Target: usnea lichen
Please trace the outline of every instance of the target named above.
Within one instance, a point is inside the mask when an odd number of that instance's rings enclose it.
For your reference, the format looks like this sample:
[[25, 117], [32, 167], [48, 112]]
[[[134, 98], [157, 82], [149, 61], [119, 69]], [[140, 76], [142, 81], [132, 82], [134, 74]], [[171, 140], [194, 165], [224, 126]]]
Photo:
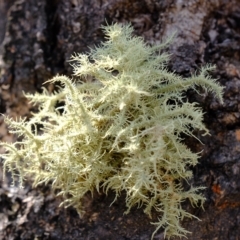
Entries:
[[195, 217], [181, 208], [181, 203], [188, 198], [193, 205], [204, 203], [204, 197], [197, 191], [203, 188], [190, 186], [188, 191], [183, 189], [182, 181], [193, 177], [189, 167], [197, 164], [199, 155], [191, 151], [183, 142], [183, 134], [193, 136], [193, 131], [197, 129], [206, 133], [208, 132], [203, 123], [203, 113], [196, 103], [190, 103], [184, 99], [184, 91], [199, 86], [206, 90], [215, 93], [222, 103], [222, 88], [213, 80], [208, 77], [207, 72], [213, 68], [209, 66], [202, 69], [199, 75], [184, 79], [166, 70], [168, 55], [159, 53], [167, 44], [152, 47], [145, 44], [141, 38], [132, 35], [133, 30], [131, 26], [121, 26], [117, 24], [103, 28], [106, 35], [106, 41], [94, 49], [87, 55], [77, 53], [72, 57], [74, 70], [74, 80], [64, 76], [57, 76], [48, 82], [61, 84], [58, 91], [51, 94], [45, 90], [41, 94], [27, 95], [31, 102], [39, 106], [39, 111], [28, 121], [16, 121], [6, 118], [12, 133], [22, 136], [22, 140], [11, 144], [2, 144], [9, 150], [4, 156], [4, 171], [9, 170], [13, 175], [18, 174], [21, 185], [26, 177], [32, 177], [35, 185], [51, 182], [54, 189], [60, 189], [60, 194], [65, 197], [65, 204], [74, 206], [81, 212], [82, 208], [80, 199], [88, 192], [103, 189], [106, 193], [110, 190], [115, 192], [117, 198], [125, 190], [127, 213], [135, 206], [143, 208], [145, 213], [151, 216], [152, 211], [158, 211], [159, 219], [156, 223], [156, 231], [163, 227], [166, 237], [177, 236], [184, 236], [189, 232], [180, 226], [180, 221], [185, 217]]

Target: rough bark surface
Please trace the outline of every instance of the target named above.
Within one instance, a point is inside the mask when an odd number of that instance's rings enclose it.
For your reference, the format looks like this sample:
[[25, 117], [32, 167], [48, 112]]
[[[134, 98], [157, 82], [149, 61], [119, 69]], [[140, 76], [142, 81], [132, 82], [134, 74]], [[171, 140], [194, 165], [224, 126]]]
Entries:
[[[0, 86], [0, 112], [14, 117], [21, 116], [28, 116], [31, 107], [23, 96], [22, 91], [29, 92], [41, 91], [42, 83], [57, 74], [71, 74], [71, 68], [67, 62], [72, 52], [84, 52], [100, 42], [104, 37], [100, 27], [106, 21], [110, 24], [115, 22], [132, 23], [136, 34], [144, 37], [149, 44], [159, 43], [175, 31], [176, 37], [169, 51], [172, 55], [169, 68], [184, 76], [188, 76], [198, 70], [201, 65], [208, 63], [215, 64], [217, 68], [213, 75], [224, 87], [224, 103], [222, 106], [209, 95], [198, 96], [189, 90], [188, 95], [190, 101], [196, 101], [204, 108], [206, 125], [210, 130], [211, 136], [203, 137], [199, 135], [204, 146], [191, 139], [187, 140], [194, 151], [203, 150], [199, 164], [193, 169], [194, 175], [191, 184], [206, 186], [205, 195], [207, 199], [204, 210], [192, 207], [187, 202], [182, 205], [202, 220], [183, 220], [183, 226], [193, 233], [188, 235], [189, 240], [213, 240], [239, 239], [240, 233], [240, 97], [240, 0], [130, 0], [37, 0], [16, 0], [8, 1], [0, 0]], [[84, 200], [86, 213], [81, 219], [73, 208], [64, 209], [57, 207], [62, 200], [52, 192], [50, 186], [40, 186], [36, 189], [31, 188], [31, 182], [27, 183], [25, 189], [10, 186], [10, 176], [2, 180], [2, 165], [0, 165], [0, 239], [110, 239], [121, 240], [125, 239], [138, 240], [149, 239], [154, 228], [150, 223], [150, 219], [142, 213], [141, 209], [136, 209], [127, 215], [122, 215], [125, 210], [124, 192], [118, 201], [109, 207], [114, 197], [113, 195], [95, 194], [93, 198], [86, 196]], [[0, 140], [9, 141], [15, 140], [7, 130], [0, 116]], [[154, 239], [163, 239], [163, 234], [160, 230]]]

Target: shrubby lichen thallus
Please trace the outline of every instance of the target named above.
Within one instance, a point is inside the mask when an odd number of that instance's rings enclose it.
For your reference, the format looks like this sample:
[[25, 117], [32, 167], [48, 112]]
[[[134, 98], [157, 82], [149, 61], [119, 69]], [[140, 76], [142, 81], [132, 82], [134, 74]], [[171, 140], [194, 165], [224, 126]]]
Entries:
[[[131, 26], [116, 25], [103, 27], [107, 39], [100, 46], [90, 50], [89, 54], [75, 54], [72, 58], [75, 78], [79, 81], [74, 81], [65, 76], [55, 76], [50, 83], [60, 82], [61, 86], [59, 90], [51, 94], [44, 90], [42, 94], [26, 95], [32, 103], [39, 106], [39, 111], [28, 121], [23, 120], [17, 121], [5, 118], [13, 134], [22, 135], [22, 141], [11, 144], [1, 143], [9, 150], [4, 156], [4, 171], [9, 170], [13, 175], [18, 175], [21, 185], [26, 177], [32, 177], [34, 186], [51, 181], [53, 189], [60, 189], [59, 194], [65, 197], [64, 204], [74, 206], [81, 213], [82, 208], [80, 200], [87, 192], [102, 188], [106, 193], [110, 190], [114, 191], [117, 199], [123, 190], [126, 194], [127, 214], [133, 206], [142, 207], [145, 213], [151, 216], [151, 211], [157, 211], [159, 216], [153, 236], [162, 226], [166, 237], [177, 236], [184, 236], [189, 232], [180, 225], [180, 221], [185, 217], [196, 217], [184, 210], [180, 205], [185, 199], [189, 199], [192, 205], [203, 204], [204, 198], [198, 191], [204, 188], [190, 186], [190, 190], [184, 190], [181, 182], [192, 177], [192, 172], [188, 168], [197, 164], [199, 155], [193, 152], [183, 143], [182, 134], [193, 136], [193, 130], [197, 129], [206, 133], [208, 132], [203, 123], [203, 114], [201, 108], [195, 103], [190, 103], [184, 100], [184, 92], [188, 89], [200, 86], [207, 91], [213, 92], [222, 103], [222, 88], [206, 73], [213, 68], [209, 66], [204, 67], [198, 75], [186, 79], [168, 71], [165, 66], [168, 60], [168, 54], [160, 53], [167, 43], [152, 47], [144, 43], [142, 37], [136, 37], [132, 35], [133, 30]], [[64, 107], [56, 107], [58, 102], [63, 102]], [[37, 131], [37, 126], [41, 126], [41, 134]], [[93, 81], [84, 81], [90, 77]]]

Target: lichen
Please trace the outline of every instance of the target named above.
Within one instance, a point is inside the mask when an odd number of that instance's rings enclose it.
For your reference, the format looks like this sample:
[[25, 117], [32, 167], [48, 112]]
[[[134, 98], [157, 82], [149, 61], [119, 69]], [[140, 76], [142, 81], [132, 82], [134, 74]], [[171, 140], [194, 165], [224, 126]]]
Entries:
[[12, 144], [2, 143], [6, 148], [8, 152], [2, 156], [4, 160], [4, 170], [17, 175], [22, 185], [26, 177], [32, 177], [34, 186], [50, 182], [53, 188], [60, 190], [59, 194], [65, 197], [64, 204], [74, 206], [81, 214], [82, 208], [81, 200], [86, 193], [101, 189], [106, 193], [111, 190], [116, 194], [115, 201], [122, 192], [126, 192], [126, 214], [130, 211], [133, 206], [142, 207], [145, 213], [150, 216], [153, 211], [158, 212], [159, 216], [153, 236], [162, 226], [166, 237], [177, 236], [184, 236], [189, 232], [180, 225], [180, 221], [185, 217], [196, 217], [186, 211], [182, 208], [181, 203], [187, 199], [194, 205], [203, 204], [205, 197], [198, 191], [204, 188], [189, 186], [189, 190], [184, 189], [182, 183], [192, 177], [192, 172], [189, 167], [197, 165], [199, 154], [191, 151], [184, 143], [183, 135], [194, 136], [193, 131], [197, 130], [203, 133], [209, 133], [203, 122], [203, 112], [197, 104], [188, 102], [184, 94], [189, 87], [195, 89], [199, 86], [206, 90], [214, 93], [222, 103], [222, 88], [206, 74], [213, 68], [209, 66], [202, 68], [199, 75], [195, 75], [189, 78], [183, 78], [165, 69], [169, 57], [166, 53], [162, 53], [167, 43], [156, 46], [150, 46], [144, 43], [143, 38], [133, 36], [133, 29], [130, 25], [124, 26], [116, 25], [103, 27], [107, 39], [99, 46], [90, 50], [89, 54], [76, 54], [72, 57], [74, 72], [72, 80], [66, 76], [57, 76], [48, 82], [58, 83], [59, 87], [55, 93], [49, 93], [45, 88], [41, 94], [26, 95], [32, 103], [38, 106], [38, 111], [28, 120], [15, 121], [6, 117], [5, 120], [14, 134], [21, 136], [22, 140]]

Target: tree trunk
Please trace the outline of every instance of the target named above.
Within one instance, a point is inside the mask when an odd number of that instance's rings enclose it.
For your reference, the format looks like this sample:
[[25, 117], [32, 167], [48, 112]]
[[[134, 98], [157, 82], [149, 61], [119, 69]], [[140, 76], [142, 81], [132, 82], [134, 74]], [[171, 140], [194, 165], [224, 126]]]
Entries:
[[[205, 210], [194, 208], [186, 201], [182, 206], [201, 219], [201, 223], [195, 219], [184, 219], [181, 224], [192, 233], [187, 236], [190, 240], [203, 239], [213, 240], [239, 239], [240, 233], [239, 221], [240, 211], [240, 95], [240, 1], [236, 0], [114, 0], [56, 0], [48, 1], [22, 0], [8, 1], [0, 0], [0, 85], [0, 112], [14, 117], [28, 117], [32, 108], [25, 99], [23, 92], [40, 92], [43, 83], [56, 74], [71, 75], [72, 69], [68, 61], [73, 52], [86, 52], [105, 38], [101, 30], [101, 25], [116, 23], [131, 23], [135, 30], [135, 34], [143, 37], [147, 43], [156, 45], [175, 32], [175, 37], [169, 49], [171, 60], [168, 67], [176, 73], [187, 77], [196, 72], [203, 65], [210, 63], [216, 65], [216, 69], [212, 74], [224, 87], [224, 105], [219, 104], [211, 95], [204, 94], [200, 96], [191, 91], [187, 93], [189, 101], [197, 101], [205, 113], [205, 122], [212, 136], [199, 136], [204, 145], [190, 139], [185, 140], [194, 151], [203, 151], [198, 165], [193, 169], [195, 175], [190, 184], [207, 187], [204, 194], [207, 199], [204, 206]], [[33, 189], [27, 183], [25, 189], [9, 186], [8, 177], [4, 181], [0, 180], [0, 239], [125, 239], [138, 240], [149, 239], [154, 229], [149, 218], [138, 208], [123, 216], [126, 209], [124, 195], [110, 207], [114, 195], [95, 194], [92, 199], [88, 194], [84, 200], [86, 213], [81, 219], [73, 208], [64, 209], [58, 207], [61, 199], [55, 196], [50, 186], [43, 186]], [[3, 141], [13, 141], [13, 137], [8, 133], [1, 116], [0, 135]], [[159, 230], [156, 239], [163, 239], [163, 230]], [[3, 174], [0, 165], [0, 178]]]

